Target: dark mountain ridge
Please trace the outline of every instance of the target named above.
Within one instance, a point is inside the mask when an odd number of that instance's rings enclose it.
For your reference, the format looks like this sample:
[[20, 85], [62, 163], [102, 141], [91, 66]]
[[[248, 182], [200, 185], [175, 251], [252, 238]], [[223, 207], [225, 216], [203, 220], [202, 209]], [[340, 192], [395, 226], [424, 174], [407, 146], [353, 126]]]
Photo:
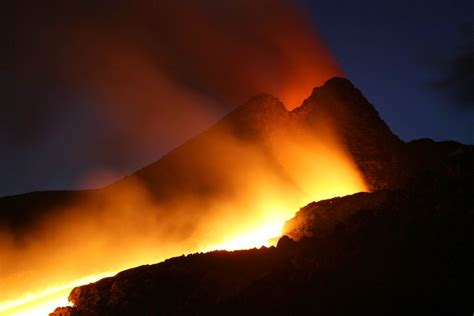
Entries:
[[[181, 188], [184, 192], [219, 191], [219, 179], [210, 179], [205, 184], [200, 174], [209, 174], [209, 169], [214, 167], [200, 162], [209, 160], [212, 156], [222, 154], [221, 150], [208, 141], [225, 129], [231, 129], [231, 134], [242, 140], [253, 144], [265, 152], [265, 139], [271, 129], [279, 128], [283, 130], [289, 125], [304, 124], [316, 132], [324, 119], [334, 122], [341, 141], [347, 148], [361, 172], [370, 190], [387, 189], [401, 187], [417, 175], [439, 164], [452, 153], [466, 146], [455, 142], [434, 142], [428, 139], [419, 140], [406, 143], [393, 134], [374, 108], [351, 82], [342, 78], [334, 78], [327, 81], [325, 85], [314, 89], [312, 95], [298, 108], [289, 112], [277, 98], [264, 94], [252, 98], [245, 104], [237, 108], [206, 131], [173, 150], [154, 163], [136, 172], [131, 176], [142, 180], [156, 199], [167, 199], [176, 194], [175, 186]], [[37, 192], [14, 196], [0, 198], [0, 227], [5, 226], [14, 231], [21, 230], [34, 224], [47, 213], [56, 211], [92, 196], [97, 197], [126, 183], [129, 177], [123, 179], [103, 189], [82, 191]], [[269, 164], [274, 164], [273, 158], [269, 157]], [[228, 164], [240, 163], [237, 159]], [[265, 157], [272, 155], [264, 152]]]

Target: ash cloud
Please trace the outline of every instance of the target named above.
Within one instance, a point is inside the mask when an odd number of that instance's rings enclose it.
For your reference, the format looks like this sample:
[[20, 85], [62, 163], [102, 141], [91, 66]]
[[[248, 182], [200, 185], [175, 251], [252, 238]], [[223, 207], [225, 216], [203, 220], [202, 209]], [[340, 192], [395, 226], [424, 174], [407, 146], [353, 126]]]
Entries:
[[[246, 0], [224, 1], [205, 0], [177, 3], [168, 0], [154, 1], [142, 0], [138, 1], [121, 0], [104, 2], [88, 1], [63, 2], [59, 1], [16, 1], [5, 5], [0, 32], [5, 41], [0, 57], [4, 61], [0, 78], [3, 90], [1, 106], [0, 148], [8, 148], [8, 153], [3, 155], [0, 170], [9, 176], [0, 183], [0, 196], [37, 189], [91, 186], [85, 179], [93, 178], [93, 174], [110, 174], [109, 181], [147, 163], [207, 126], [218, 117], [253, 95], [262, 92], [274, 94], [292, 107], [296, 106], [310, 93], [311, 89], [333, 76], [340, 75], [340, 70], [304, 17], [290, 1], [250, 1]], [[34, 167], [29, 166], [35, 156]]]

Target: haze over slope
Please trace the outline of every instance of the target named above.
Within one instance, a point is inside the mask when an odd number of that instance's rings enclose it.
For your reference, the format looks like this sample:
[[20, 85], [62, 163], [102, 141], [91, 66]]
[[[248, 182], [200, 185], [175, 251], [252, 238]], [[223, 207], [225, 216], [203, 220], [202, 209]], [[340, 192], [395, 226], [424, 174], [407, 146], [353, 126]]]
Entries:
[[[334, 125], [338, 117], [331, 118], [331, 104], [310, 105], [309, 101], [301, 111], [288, 111], [277, 98], [265, 94], [254, 97], [207, 130], [174, 150], [155, 163], [103, 189], [94, 191], [36, 193], [0, 199], [0, 215], [2, 226], [0, 241], [2, 288], [0, 301], [18, 298], [25, 290], [38, 291], [52, 284], [63, 284], [85, 276], [122, 269], [146, 263], [152, 263], [174, 255], [217, 248], [234, 249], [267, 245], [270, 238], [279, 236], [283, 225], [300, 206], [311, 201], [368, 190], [364, 180]], [[327, 83], [322, 91], [341, 83], [351, 85], [341, 78]]]

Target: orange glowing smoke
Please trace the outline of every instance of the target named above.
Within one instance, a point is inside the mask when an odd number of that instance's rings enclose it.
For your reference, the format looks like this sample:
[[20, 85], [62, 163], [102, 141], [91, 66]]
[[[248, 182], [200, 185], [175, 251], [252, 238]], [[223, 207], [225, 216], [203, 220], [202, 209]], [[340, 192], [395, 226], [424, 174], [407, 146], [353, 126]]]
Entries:
[[[48, 55], [55, 56], [55, 64], [48, 67], [57, 71], [60, 81], [81, 95], [80, 104], [89, 113], [99, 113], [101, 128], [108, 142], [105, 150], [103, 144], [95, 145], [94, 139], [88, 140], [93, 147], [84, 149], [96, 160], [105, 159], [100, 167], [104, 173], [123, 174], [123, 165], [115, 166], [113, 157], [121, 157], [129, 166], [148, 158], [155, 148], [175, 146], [210, 124], [214, 119], [246, 101], [250, 96], [264, 92], [277, 96], [291, 109], [301, 104], [315, 86], [320, 86], [328, 79], [343, 73], [305, 17], [289, 0], [242, 0], [220, 1], [209, 0], [187, 1], [186, 5], [172, 0], [140, 0], [136, 1], [120, 0], [118, 8], [89, 8], [85, 1], [72, 11], [64, 8], [55, 14], [62, 26], [59, 38], [55, 38]], [[75, 17], [81, 12], [95, 12], [91, 15]]]
[[[168, 154], [159, 163], [104, 189], [91, 193], [73, 206], [57, 210], [21, 237], [0, 228], [0, 315], [34, 315], [64, 304], [66, 293], [74, 286], [97, 279], [116, 271], [186, 253], [216, 249], [238, 249], [269, 245], [269, 239], [280, 235], [284, 223], [302, 206], [312, 201], [366, 190], [362, 177], [331, 128], [313, 134], [309, 127], [294, 126], [287, 120], [270, 128], [263, 134], [247, 139], [228, 126], [219, 125]], [[265, 92], [280, 96], [289, 109], [297, 107], [313, 88], [341, 71], [301, 14], [287, 0], [188, 1], [185, 7], [173, 1], [143, 1], [121, 1], [117, 10], [98, 10], [59, 4], [56, 23], [62, 25], [60, 37], [53, 39], [48, 56], [55, 56], [56, 65], [48, 65], [76, 90], [85, 91], [96, 106], [105, 131], [112, 131], [107, 145], [86, 152], [110, 151], [110, 157], [143, 157], [150, 149], [182, 141], [211, 122], [210, 113], [224, 113], [253, 94]], [[81, 12], [96, 12], [84, 19]], [[280, 109], [285, 117], [290, 114]]]
[[[66, 209], [47, 219], [26, 237], [21, 248], [6, 235], [3, 239], [0, 266], [2, 278], [0, 311], [9, 314], [14, 300], [25, 295], [25, 288], [33, 294], [16, 302], [29, 302], [25, 306], [49, 302], [53, 305], [80, 279], [87, 275], [96, 275], [105, 271], [118, 271], [141, 264], [152, 263], [183, 253], [221, 249], [231, 250], [263, 246], [269, 246], [269, 239], [279, 236], [284, 223], [301, 207], [312, 201], [367, 190], [357, 169], [331, 129], [321, 127], [315, 131], [294, 121], [282, 105], [275, 104], [258, 124], [259, 132], [249, 139], [234, 131], [235, 126], [223, 123], [233, 121], [228, 118], [164, 157], [161, 161], [114, 185], [92, 194], [76, 206]], [[44, 296], [40, 293], [54, 285], [57, 291]], [[279, 111], [284, 114], [271, 117], [272, 113]]]

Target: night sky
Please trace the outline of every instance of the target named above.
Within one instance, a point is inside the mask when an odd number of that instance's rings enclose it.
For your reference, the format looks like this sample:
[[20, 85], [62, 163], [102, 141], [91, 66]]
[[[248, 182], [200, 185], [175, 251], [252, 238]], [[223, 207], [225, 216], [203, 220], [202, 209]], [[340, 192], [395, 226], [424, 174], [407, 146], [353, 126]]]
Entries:
[[[178, 47], [189, 40], [184, 37], [158, 34], [168, 42], [163, 46], [157, 45], [152, 39], [161, 24], [146, 30], [134, 26], [142, 20], [124, 19], [122, 14], [130, 9], [126, 0], [116, 1], [84, 1], [76, 7], [47, 7], [55, 2], [16, 1], [4, 7], [0, 30], [2, 41], [0, 82], [3, 99], [0, 108], [0, 196], [39, 190], [80, 188], [100, 186], [156, 160], [167, 151], [204, 128], [256, 91], [250, 86], [241, 91], [232, 90], [233, 86], [219, 85], [219, 64], [203, 77], [199, 69], [180, 73], [181, 61], [193, 59], [189, 56], [172, 58], [172, 74], [188, 87], [212, 98], [206, 99], [189, 92], [184, 98], [179, 89], [149, 70], [167, 64], [166, 60], [154, 61], [153, 56], [172, 56], [176, 51], [161, 52], [162, 47]], [[344, 73], [375, 106], [392, 130], [404, 140], [428, 137], [438, 140], [452, 140], [474, 144], [474, 132], [472, 38], [473, 1], [321, 1], [299, 0], [297, 9], [308, 14], [310, 27], [321, 36]], [[95, 87], [107, 81], [116, 89], [129, 84], [112, 71], [101, 72], [77, 62], [87, 60], [93, 55], [93, 65], [121, 60], [124, 53], [130, 61], [125, 67], [130, 70], [130, 80], [146, 78], [149, 85], [145, 91], [154, 91], [153, 83], [169, 84], [166, 96], [157, 92], [144, 96], [131, 90], [121, 94], [122, 107], [130, 106], [124, 101], [142, 97], [147, 106], [130, 110], [121, 109], [120, 115], [104, 115], [116, 110], [114, 100], [91, 93], [89, 87]], [[268, 69], [281, 57], [259, 41], [266, 34], [255, 29], [259, 18], [264, 22], [272, 21], [270, 15], [281, 15], [284, 7], [273, 9], [260, 5], [239, 5], [232, 19], [225, 19], [223, 32], [230, 30], [239, 38], [247, 36], [252, 38], [242, 40], [242, 46], [255, 44], [262, 59], [259, 63], [268, 63]], [[182, 107], [175, 111], [150, 105], [158, 102], [171, 104], [177, 100], [186, 103], [206, 104], [205, 111]], [[248, 18], [248, 9], [254, 6], [256, 11], [253, 31], [236, 30], [240, 20]], [[203, 10], [226, 10], [225, 5], [218, 5], [212, 0], [204, 0]], [[146, 47], [157, 54], [144, 55], [132, 45], [136, 38], [140, 48]], [[123, 35], [127, 36], [127, 46], [118, 45], [119, 41], [110, 40]], [[175, 123], [193, 117], [184, 131]], [[84, 80], [82, 76], [84, 72], [95, 73], [94, 81]], [[216, 39], [223, 43], [222, 33], [206, 39], [208, 44]], [[282, 70], [275, 73], [264, 73], [268, 78], [286, 73]], [[164, 116], [158, 125], [153, 122], [156, 115]], [[174, 25], [173, 15], [164, 25]], [[87, 45], [81, 45], [80, 38], [87, 38]], [[195, 72], [201, 81], [192, 81]], [[136, 123], [124, 124], [128, 118]], [[110, 86], [101, 87], [110, 93]], [[56, 43], [69, 43], [63, 47]], [[103, 53], [113, 51], [113, 56]]]

